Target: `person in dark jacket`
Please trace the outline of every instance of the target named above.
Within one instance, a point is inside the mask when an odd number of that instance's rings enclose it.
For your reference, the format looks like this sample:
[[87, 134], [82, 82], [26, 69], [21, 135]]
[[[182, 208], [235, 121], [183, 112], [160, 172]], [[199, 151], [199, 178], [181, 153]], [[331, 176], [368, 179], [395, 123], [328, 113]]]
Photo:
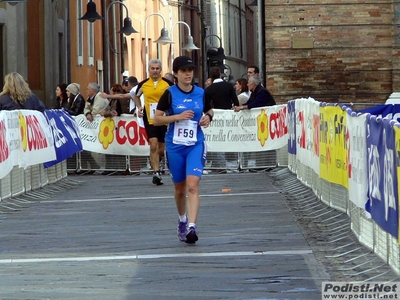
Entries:
[[80, 94], [80, 85], [77, 83], [72, 83], [68, 85], [66, 89], [69, 100], [69, 103], [67, 111], [70, 115], [75, 116], [76, 116], [83, 113], [85, 105], [85, 101], [84, 97]]
[[251, 76], [248, 80], [248, 87], [251, 92], [250, 98], [246, 103], [241, 106], [234, 106], [235, 113], [241, 110], [254, 108], [259, 107], [270, 106], [277, 105], [273, 97], [269, 91], [261, 85], [261, 80], [256, 76]]
[[239, 102], [233, 85], [221, 79], [221, 71], [219, 67], [212, 67], [210, 71], [210, 76], [213, 83], [205, 89], [206, 94], [212, 99], [213, 108], [218, 109], [232, 109], [233, 106], [238, 106]]
[[4, 80], [5, 82], [2, 92], [0, 94], [0, 110], [15, 110], [22, 109], [37, 110], [43, 112], [46, 108], [44, 104], [30, 89], [28, 84], [22, 75], [16, 72], [13, 72], [7, 75], [6, 75]]
[[63, 83], [59, 83], [61, 84], [58, 84], [55, 92], [57, 97], [55, 101], [54, 109], [63, 109], [61, 108], [67, 109], [68, 107], [68, 96], [66, 92], [66, 90], [67, 84]]

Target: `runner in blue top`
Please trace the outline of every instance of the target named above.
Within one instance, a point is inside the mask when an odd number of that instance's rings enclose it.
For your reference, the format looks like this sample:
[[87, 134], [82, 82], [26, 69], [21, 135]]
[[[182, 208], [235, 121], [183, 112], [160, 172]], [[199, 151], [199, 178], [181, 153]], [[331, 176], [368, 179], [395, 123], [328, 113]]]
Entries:
[[[177, 233], [180, 240], [189, 243], [195, 243], [198, 239], [196, 231], [196, 221], [198, 213], [200, 200], [199, 197], [199, 184], [204, 168], [206, 157], [206, 145], [203, 131], [201, 127], [208, 127], [213, 117], [213, 113], [211, 99], [206, 97], [203, 89], [192, 84], [194, 72], [194, 63], [188, 56], [181, 56], [174, 59], [173, 64], [173, 72], [177, 80], [177, 84], [167, 89], [159, 100], [153, 121], [155, 126], [168, 125], [168, 129], [165, 137], [167, 161], [170, 172], [175, 188], [175, 200], [179, 216], [178, 227]], [[187, 209], [186, 213], [186, 192], [188, 194]]]

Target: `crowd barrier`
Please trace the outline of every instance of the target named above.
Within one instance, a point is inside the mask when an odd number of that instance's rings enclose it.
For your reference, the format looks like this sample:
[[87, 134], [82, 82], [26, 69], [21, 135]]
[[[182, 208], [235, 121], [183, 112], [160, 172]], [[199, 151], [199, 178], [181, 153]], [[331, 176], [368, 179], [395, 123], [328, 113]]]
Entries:
[[25, 193], [43, 188], [64, 179], [68, 176], [67, 167], [67, 160], [47, 168], [45, 168], [43, 164], [33, 165], [26, 168], [23, 168], [16, 166], [4, 177], [0, 181], [0, 200], [18, 196]]
[[[214, 110], [214, 117], [210, 127], [204, 129], [205, 137], [207, 144], [207, 156], [206, 169], [215, 171], [257, 169], [274, 167], [278, 165], [287, 165], [287, 153], [286, 105], [277, 105], [277, 106], [261, 108], [238, 112], [231, 110]], [[123, 115], [119, 117], [107, 118], [96, 116], [93, 122], [88, 122], [83, 115], [75, 117], [75, 119], [80, 129], [82, 142], [84, 151], [79, 152], [68, 160], [68, 171], [84, 172], [89, 170], [98, 171], [127, 171], [131, 173], [145, 172], [150, 171], [149, 154], [149, 148], [145, 134], [145, 130], [138, 119], [131, 115]], [[166, 170], [169, 163], [164, 161], [163, 165]]]
[[[279, 149], [256, 152], [248, 152], [226, 153], [221, 159], [221, 153], [217, 152], [208, 152], [205, 169], [210, 171], [221, 172], [231, 171], [236, 172], [251, 170], [263, 170], [280, 166], [288, 166], [288, 155], [286, 146]], [[107, 154], [103, 154], [100, 162], [96, 153], [86, 151], [82, 151], [67, 159], [67, 171], [70, 173], [74, 172], [79, 173], [83, 173], [91, 171], [95, 171], [99, 174], [106, 170], [105, 174], [111, 174], [115, 172], [124, 172], [128, 174], [148, 173], [152, 171], [150, 164], [150, 160], [148, 156], [115, 155]], [[161, 163], [163, 171], [168, 171], [168, 162], [163, 160]]]
[[289, 130], [288, 153], [288, 167], [297, 177], [304, 184], [312, 189], [318, 198], [327, 205], [350, 216], [351, 228], [360, 242], [380, 257], [399, 274], [400, 272], [400, 251], [398, 239], [398, 175], [400, 138], [397, 120], [391, 120], [400, 108], [395, 106], [383, 106], [379, 116], [354, 112], [348, 107], [341, 105], [332, 106], [310, 99], [299, 99], [288, 102], [288, 124]]

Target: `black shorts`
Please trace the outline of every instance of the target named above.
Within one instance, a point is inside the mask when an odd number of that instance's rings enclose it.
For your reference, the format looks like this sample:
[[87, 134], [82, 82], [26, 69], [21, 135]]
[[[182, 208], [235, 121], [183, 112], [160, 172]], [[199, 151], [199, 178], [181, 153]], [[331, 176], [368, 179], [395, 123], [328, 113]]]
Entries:
[[149, 124], [145, 124], [145, 127], [148, 139], [153, 138], [157, 138], [158, 140], [158, 142], [165, 143], [165, 135], [167, 130], [167, 126], [156, 126]]

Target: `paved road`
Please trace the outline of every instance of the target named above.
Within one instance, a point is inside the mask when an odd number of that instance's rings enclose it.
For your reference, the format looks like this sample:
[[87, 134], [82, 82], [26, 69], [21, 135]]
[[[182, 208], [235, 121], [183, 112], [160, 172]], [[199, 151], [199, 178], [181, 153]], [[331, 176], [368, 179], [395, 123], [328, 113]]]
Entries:
[[[192, 246], [178, 241], [176, 234], [177, 216], [173, 198], [173, 185], [168, 177], [163, 186], [153, 186], [150, 176], [105, 176], [97, 175], [73, 176], [49, 189], [17, 198], [7, 206], [18, 210], [0, 215], [0, 299], [191, 299], [321, 299], [321, 281], [331, 278], [323, 266], [318, 262], [287, 207], [283, 196], [273, 186], [267, 173], [206, 174], [201, 181], [201, 208], [198, 221], [199, 242]], [[222, 193], [222, 188], [230, 188], [232, 192]]]

